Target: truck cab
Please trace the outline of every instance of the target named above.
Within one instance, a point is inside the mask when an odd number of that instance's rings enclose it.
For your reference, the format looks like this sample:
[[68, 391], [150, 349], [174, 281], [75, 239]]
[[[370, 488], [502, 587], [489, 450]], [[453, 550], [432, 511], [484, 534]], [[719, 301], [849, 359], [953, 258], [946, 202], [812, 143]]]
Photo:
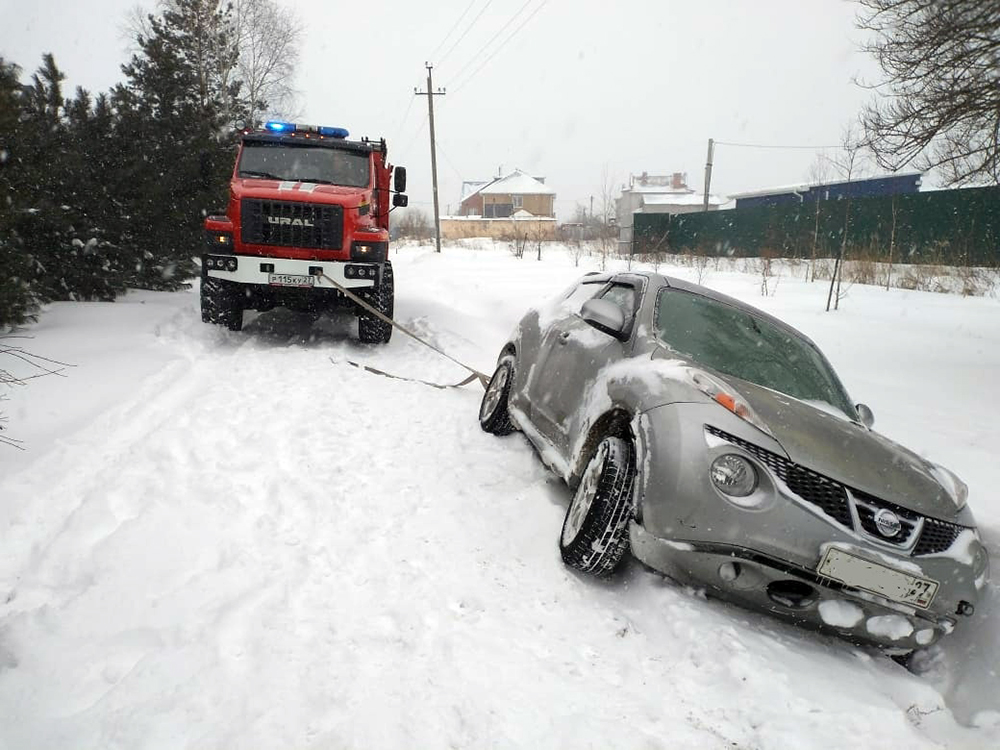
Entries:
[[393, 317], [394, 284], [389, 256], [389, 213], [393, 207], [407, 205], [405, 168], [389, 166], [385, 140], [349, 140], [345, 129], [269, 121], [261, 130], [241, 128], [239, 150], [230, 184], [226, 214], [208, 216], [204, 223], [208, 245], [202, 257], [201, 309], [203, 321], [241, 330], [244, 310], [266, 311], [278, 306], [315, 313], [338, 308], [353, 309], [359, 318], [359, 338], [366, 343], [385, 343], [391, 336], [392, 324], [352, 301], [341, 289], [349, 290], [387, 318]]

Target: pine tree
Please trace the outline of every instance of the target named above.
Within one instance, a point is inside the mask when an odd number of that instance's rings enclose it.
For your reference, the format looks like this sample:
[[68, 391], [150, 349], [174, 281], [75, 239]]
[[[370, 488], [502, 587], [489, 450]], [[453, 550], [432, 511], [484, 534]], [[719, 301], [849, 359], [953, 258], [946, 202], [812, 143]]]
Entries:
[[30, 289], [30, 266], [21, 240], [14, 231], [14, 218], [18, 209], [14, 201], [22, 171], [20, 167], [20, 100], [19, 67], [0, 58], [0, 331], [7, 327], [19, 325], [34, 319], [37, 308], [37, 299]]
[[236, 64], [228, 38], [230, 29], [228, 8], [213, 0], [174, 0], [159, 17], [149, 16], [148, 35], [138, 38], [139, 51], [123, 69], [128, 82], [112, 90], [111, 103], [118, 116], [114, 134], [126, 157], [119, 173], [127, 219], [120, 243], [135, 250], [133, 284], [153, 288], [174, 289], [196, 273], [193, 257], [199, 253], [203, 242], [202, 217], [225, 197], [226, 159], [218, 158], [226, 149], [225, 126], [239, 84], [223, 84], [222, 70]]

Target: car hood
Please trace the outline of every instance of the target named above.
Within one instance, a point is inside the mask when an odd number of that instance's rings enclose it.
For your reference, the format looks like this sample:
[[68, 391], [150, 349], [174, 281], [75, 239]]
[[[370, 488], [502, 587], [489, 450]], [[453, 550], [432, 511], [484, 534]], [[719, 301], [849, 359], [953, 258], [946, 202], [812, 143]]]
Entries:
[[955, 519], [957, 508], [949, 493], [934, 476], [932, 464], [906, 448], [848, 418], [749, 382], [727, 377], [728, 381], [767, 426], [792, 461], [855, 489], [926, 515], [943, 519]]

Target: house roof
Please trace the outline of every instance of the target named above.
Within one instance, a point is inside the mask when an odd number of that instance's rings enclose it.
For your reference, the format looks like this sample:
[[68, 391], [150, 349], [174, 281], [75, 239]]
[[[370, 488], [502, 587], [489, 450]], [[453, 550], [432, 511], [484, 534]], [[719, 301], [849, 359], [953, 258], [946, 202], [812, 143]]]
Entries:
[[692, 188], [686, 187], [680, 188], [676, 188], [669, 186], [647, 184], [643, 186], [637, 183], [623, 188], [622, 193], [629, 192], [645, 194], [656, 194], [677, 195], [690, 194], [695, 192]]
[[[642, 198], [643, 205], [651, 206], [656, 205], [704, 205], [704, 194], [691, 192], [683, 194], [678, 193], [672, 194], [644, 194]], [[729, 201], [713, 194], [709, 194], [709, 204], [719, 206]]]
[[467, 181], [463, 183], [463, 189], [462, 202], [478, 193], [484, 194], [550, 195], [555, 195], [555, 191], [544, 183], [516, 168], [514, 171], [505, 176], [496, 178], [489, 182], [479, 183], [479, 187], [465, 194], [465, 186], [477, 183]]
[[729, 198], [738, 199], [790, 193], [804, 192], [816, 187], [827, 187], [848, 184], [849, 182], [858, 183], [897, 178], [913, 177], [914, 176], [921, 177], [923, 173], [919, 171], [906, 171], [858, 178], [853, 180], [839, 179], [798, 183], [730, 194]]

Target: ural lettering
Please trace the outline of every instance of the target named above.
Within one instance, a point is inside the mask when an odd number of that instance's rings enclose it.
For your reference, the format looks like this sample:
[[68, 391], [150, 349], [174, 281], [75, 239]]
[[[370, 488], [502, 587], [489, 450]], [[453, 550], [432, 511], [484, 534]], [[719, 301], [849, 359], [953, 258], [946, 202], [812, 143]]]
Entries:
[[302, 219], [286, 217], [267, 216], [267, 220], [270, 224], [306, 227], [314, 227], [314, 223], [308, 219]]

